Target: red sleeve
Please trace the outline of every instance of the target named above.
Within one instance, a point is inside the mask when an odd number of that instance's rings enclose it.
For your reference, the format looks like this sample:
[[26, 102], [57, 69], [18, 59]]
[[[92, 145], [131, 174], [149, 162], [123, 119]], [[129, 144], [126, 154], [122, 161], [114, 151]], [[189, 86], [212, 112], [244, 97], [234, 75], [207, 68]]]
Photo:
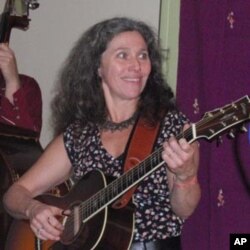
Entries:
[[42, 124], [42, 104], [41, 91], [38, 84], [35, 79], [25, 75], [20, 75], [20, 79], [22, 84], [21, 88], [16, 92], [15, 92], [13, 96], [14, 100], [14, 104], [11, 104], [8, 99], [4, 95], [4, 90], [1, 90], [1, 96], [0, 117], [0, 122], [7, 124], [11, 124], [22, 128], [26, 128], [40, 133]]

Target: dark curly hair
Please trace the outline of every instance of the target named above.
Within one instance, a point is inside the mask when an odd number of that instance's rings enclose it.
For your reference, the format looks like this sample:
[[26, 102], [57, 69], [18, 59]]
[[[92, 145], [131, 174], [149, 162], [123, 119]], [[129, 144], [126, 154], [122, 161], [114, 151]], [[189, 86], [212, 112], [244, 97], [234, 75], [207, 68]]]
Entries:
[[96, 24], [90, 28], [82, 35], [73, 48], [60, 71], [57, 84], [55, 89], [56, 93], [52, 102], [52, 115], [54, 130], [56, 135], [64, 131], [67, 126], [73, 121], [78, 120], [84, 125], [89, 122], [101, 125], [105, 120], [107, 115], [106, 105], [101, 85], [101, 80], [98, 74], [98, 70], [100, 63], [102, 53], [106, 50], [108, 43], [117, 35], [123, 32], [130, 31], [136, 31], [140, 33], [146, 42], [151, 63], [151, 72], [144, 90], [141, 95], [138, 107], [138, 112], [148, 121], [153, 123], [159, 119], [163, 110], [171, 110], [175, 108], [173, 92], [164, 80], [162, 72], [162, 60], [158, 40], [156, 35], [151, 27], [143, 22], [123, 17], [118, 17], [106, 20]]

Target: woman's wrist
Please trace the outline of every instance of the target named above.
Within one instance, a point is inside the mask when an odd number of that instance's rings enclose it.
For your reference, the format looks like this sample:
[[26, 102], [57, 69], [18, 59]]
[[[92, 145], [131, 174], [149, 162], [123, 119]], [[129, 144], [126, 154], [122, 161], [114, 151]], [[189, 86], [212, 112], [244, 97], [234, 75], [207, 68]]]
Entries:
[[174, 179], [174, 186], [178, 188], [186, 188], [186, 187], [195, 185], [199, 182], [198, 181], [196, 174], [195, 176], [191, 177], [186, 180], [181, 180], [177, 178]]
[[36, 200], [32, 199], [30, 199], [30, 201], [27, 207], [26, 207], [24, 212], [26, 217], [29, 218], [31, 218], [33, 214], [34, 209], [41, 204], [40, 203], [40, 202]]

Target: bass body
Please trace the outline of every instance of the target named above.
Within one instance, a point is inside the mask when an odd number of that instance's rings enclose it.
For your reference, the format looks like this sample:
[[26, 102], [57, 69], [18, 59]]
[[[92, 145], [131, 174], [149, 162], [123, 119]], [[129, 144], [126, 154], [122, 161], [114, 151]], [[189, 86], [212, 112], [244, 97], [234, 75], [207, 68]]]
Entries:
[[[5, 246], [5, 250], [88, 250], [92, 249], [115, 250], [122, 250], [129, 249], [132, 239], [133, 228], [134, 224], [133, 207], [131, 203], [125, 207], [120, 209], [114, 209], [111, 205], [104, 208], [99, 204], [95, 204], [98, 200], [93, 200], [98, 191], [104, 188], [109, 182], [101, 171], [93, 171], [81, 180], [73, 187], [69, 193], [62, 197], [58, 197], [48, 194], [40, 196], [37, 199], [48, 204], [60, 207], [65, 210], [70, 209], [72, 213], [68, 216], [63, 216], [62, 221], [65, 227], [60, 242], [50, 241], [43, 241], [38, 239], [30, 228], [29, 221], [25, 220], [14, 220], [11, 226]], [[89, 215], [84, 214], [87, 208]], [[92, 203], [90, 204], [88, 200]]]

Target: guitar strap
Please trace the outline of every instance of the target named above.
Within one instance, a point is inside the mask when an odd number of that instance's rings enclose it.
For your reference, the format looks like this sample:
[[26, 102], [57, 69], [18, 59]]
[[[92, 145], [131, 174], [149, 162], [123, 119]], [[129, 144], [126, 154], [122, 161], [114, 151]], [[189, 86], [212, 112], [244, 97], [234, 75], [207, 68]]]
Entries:
[[[155, 141], [159, 130], [160, 124], [160, 122], [157, 122], [155, 126], [150, 126], [150, 125], [146, 123], [144, 119], [140, 117], [136, 125], [131, 139], [128, 148], [124, 164], [124, 172], [126, 172], [132, 168], [147, 157], [152, 152]], [[131, 199], [134, 192], [137, 187], [138, 186], [135, 186], [130, 189], [120, 198], [115, 202], [113, 203], [112, 207], [116, 209], [119, 209], [125, 207]]]

